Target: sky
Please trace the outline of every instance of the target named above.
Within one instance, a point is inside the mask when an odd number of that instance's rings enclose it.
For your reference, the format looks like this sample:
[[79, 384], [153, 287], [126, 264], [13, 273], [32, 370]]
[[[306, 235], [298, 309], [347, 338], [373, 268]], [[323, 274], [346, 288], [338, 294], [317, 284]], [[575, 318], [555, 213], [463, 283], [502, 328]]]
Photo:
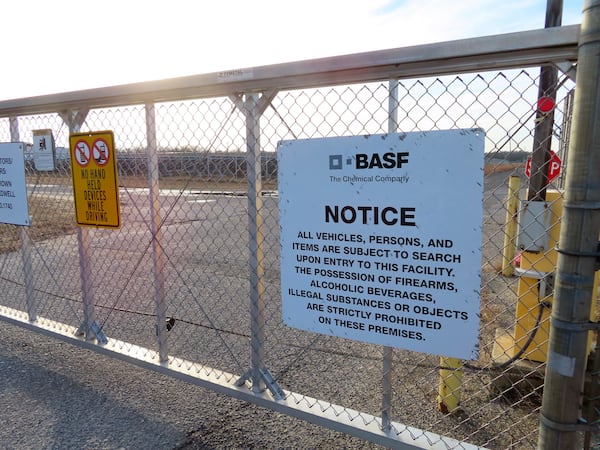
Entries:
[[[545, 18], [546, 0], [213, 0], [20, 0], [3, 2], [0, 29], [1, 50], [0, 101], [55, 93], [236, 69], [466, 38], [543, 28]], [[564, 0], [563, 25], [580, 23], [583, 0]]]

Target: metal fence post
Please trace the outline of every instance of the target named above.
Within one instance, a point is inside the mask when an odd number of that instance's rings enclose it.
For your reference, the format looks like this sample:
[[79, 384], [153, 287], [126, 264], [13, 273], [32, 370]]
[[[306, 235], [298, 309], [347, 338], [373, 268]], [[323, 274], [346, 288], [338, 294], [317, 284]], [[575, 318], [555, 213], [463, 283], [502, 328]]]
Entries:
[[257, 108], [258, 94], [248, 94], [245, 99], [248, 191], [249, 243], [250, 289], [251, 313], [251, 323], [252, 367], [251, 372], [252, 388], [255, 393], [261, 392], [265, 388], [261, 371], [264, 365], [264, 286], [264, 273], [262, 199], [261, 194], [262, 188], [260, 154], [260, 115]]
[[89, 252], [90, 246], [90, 241], [89, 230], [82, 227], [78, 227], [77, 231], [80, 266], [80, 273], [82, 289], [83, 309], [83, 322], [77, 331], [77, 335], [84, 335], [87, 340], [91, 340], [97, 338], [99, 342], [105, 342], [105, 338], [97, 323], [94, 302], [92, 270], [91, 265], [91, 260]]
[[28, 317], [30, 322], [34, 322], [37, 318], [37, 303], [35, 297], [34, 280], [34, 276], [32, 262], [32, 244], [31, 239], [25, 226], [19, 226], [19, 238], [21, 242], [21, 252], [22, 258], [24, 279], [25, 285], [26, 301]]
[[[393, 347], [385, 347], [383, 348], [382, 405], [381, 409], [382, 427], [385, 431], [391, 427], [391, 415], [392, 395], [393, 391], [392, 384], [393, 356]], [[398, 80], [390, 80], [388, 86], [389, 93], [388, 98], [388, 133], [393, 133], [397, 132], [398, 124]]]
[[160, 206], [159, 171], [157, 148], [155, 106], [152, 102], [145, 105], [146, 121], [147, 154], [148, 166], [149, 197], [153, 260], [154, 284], [154, 296], [156, 312], [159, 361], [164, 364], [168, 359], [166, 304], [164, 290], [164, 269], [162, 239]]
[[574, 449], [580, 445], [578, 432], [586, 430], [579, 424], [580, 412], [580, 397], [583, 388], [589, 333], [594, 324], [590, 324], [590, 311], [595, 299], [595, 293], [593, 288], [600, 224], [600, 138], [597, 121], [600, 116], [600, 35], [600, 0], [587, 0], [584, 7], [579, 46], [577, 81], [566, 183], [564, 210], [559, 245], [559, 254], [555, 285], [555, 297], [552, 311], [550, 337], [538, 443], [539, 449]]
[[[78, 226], [77, 231], [78, 247], [83, 306], [83, 322], [77, 330], [77, 335], [84, 335], [87, 340], [97, 339], [98, 343], [106, 343], [107, 339], [96, 320], [95, 306], [93, 298], [93, 282], [91, 260], [89, 253], [90, 245], [89, 229]], [[86, 107], [75, 111], [71, 110], [65, 111], [60, 114], [65, 123], [68, 125], [70, 133], [75, 133], [79, 132], [89, 111]]]
[[11, 141], [14, 142], [19, 142], [20, 140], [20, 135], [18, 118], [15, 116], [10, 116], [9, 119], [9, 124]]
[[264, 285], [264, 248], [262, 189], [262, 165], [260, 146], [260, 117], [275, 96], [277, 91], [273, 90], [260, 95], [255, 93], [230, 97], [238, 109], [245, 115], [246, 123], [246, 150], [248, 208], [249, 264], [251, 332], [251, 370], [243, 376], [235, 383], [239, 386], [247, 380], [251, 380], [253, 392], [260, 393], [267, 387], [276, 399], [283, 399], [284, 393], [266, 367], [264, 361], [265, 322]]

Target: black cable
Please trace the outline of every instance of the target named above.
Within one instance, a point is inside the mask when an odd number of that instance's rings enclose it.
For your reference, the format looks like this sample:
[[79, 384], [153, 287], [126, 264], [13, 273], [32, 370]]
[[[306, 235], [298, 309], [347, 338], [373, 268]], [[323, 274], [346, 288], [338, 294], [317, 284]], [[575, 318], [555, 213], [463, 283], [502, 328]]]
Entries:
[[[546, 302], [540, 301], [538, 304], [538, 313], [535, 325], [530, 333], [526, 342], [517, 353], [506, 361], [498, 365], [482, 367], [471, 364], [467, 362], [463, 363], [463, 367], [471, 370], [480, 372], [487, 371], [495, 371], [504, 369], [521, 358], [535, 338], [539, 329], [543, 315], [544, 308], [549, 306]], [[440, 369], [449, 370], [458, 370], [455, 368], [441, 366]]]

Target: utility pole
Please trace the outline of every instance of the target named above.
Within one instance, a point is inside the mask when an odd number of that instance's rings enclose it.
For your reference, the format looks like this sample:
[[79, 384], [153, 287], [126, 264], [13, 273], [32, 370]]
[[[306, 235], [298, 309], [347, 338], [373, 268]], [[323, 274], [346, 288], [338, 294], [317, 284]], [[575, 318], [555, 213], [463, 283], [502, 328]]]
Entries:
[[[556, 94], [558, 79], [558, 72], [555, 66], [550, 65], [541, 67], [538, 94], [538, 105], [535, 122], [534, 140], [531, 163], [529, 186], [527, 200], [532, 201], [546, 201], [546, 189], [548, 182], [547, 174], [550, 160], [554, 121], [554, 108], [547, 112], [541, 107], [541, 103], [550, 102], [553, 106], [556, 102]], [[563, 4], [562, 0], [547, 0], [545, 23], [545, 28], [561, 26]]]

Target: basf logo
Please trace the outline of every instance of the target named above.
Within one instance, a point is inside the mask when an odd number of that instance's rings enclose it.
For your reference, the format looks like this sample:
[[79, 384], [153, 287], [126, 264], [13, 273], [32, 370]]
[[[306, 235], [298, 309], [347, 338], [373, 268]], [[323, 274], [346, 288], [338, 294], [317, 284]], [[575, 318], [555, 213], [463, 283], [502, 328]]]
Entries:
[[401, 169], [403, 165], [408, 163], [409, 152], [387, 152], [385, 153], [374, 153], [370, 154], [364, 153], [358, 153], [351, 157], [346, 157], [344, 161], [344, 155], [338, 154], [329, 155], [329, 170], [342, 170], [344, 165], [349, 166], [356, 170], [371, 169]]

